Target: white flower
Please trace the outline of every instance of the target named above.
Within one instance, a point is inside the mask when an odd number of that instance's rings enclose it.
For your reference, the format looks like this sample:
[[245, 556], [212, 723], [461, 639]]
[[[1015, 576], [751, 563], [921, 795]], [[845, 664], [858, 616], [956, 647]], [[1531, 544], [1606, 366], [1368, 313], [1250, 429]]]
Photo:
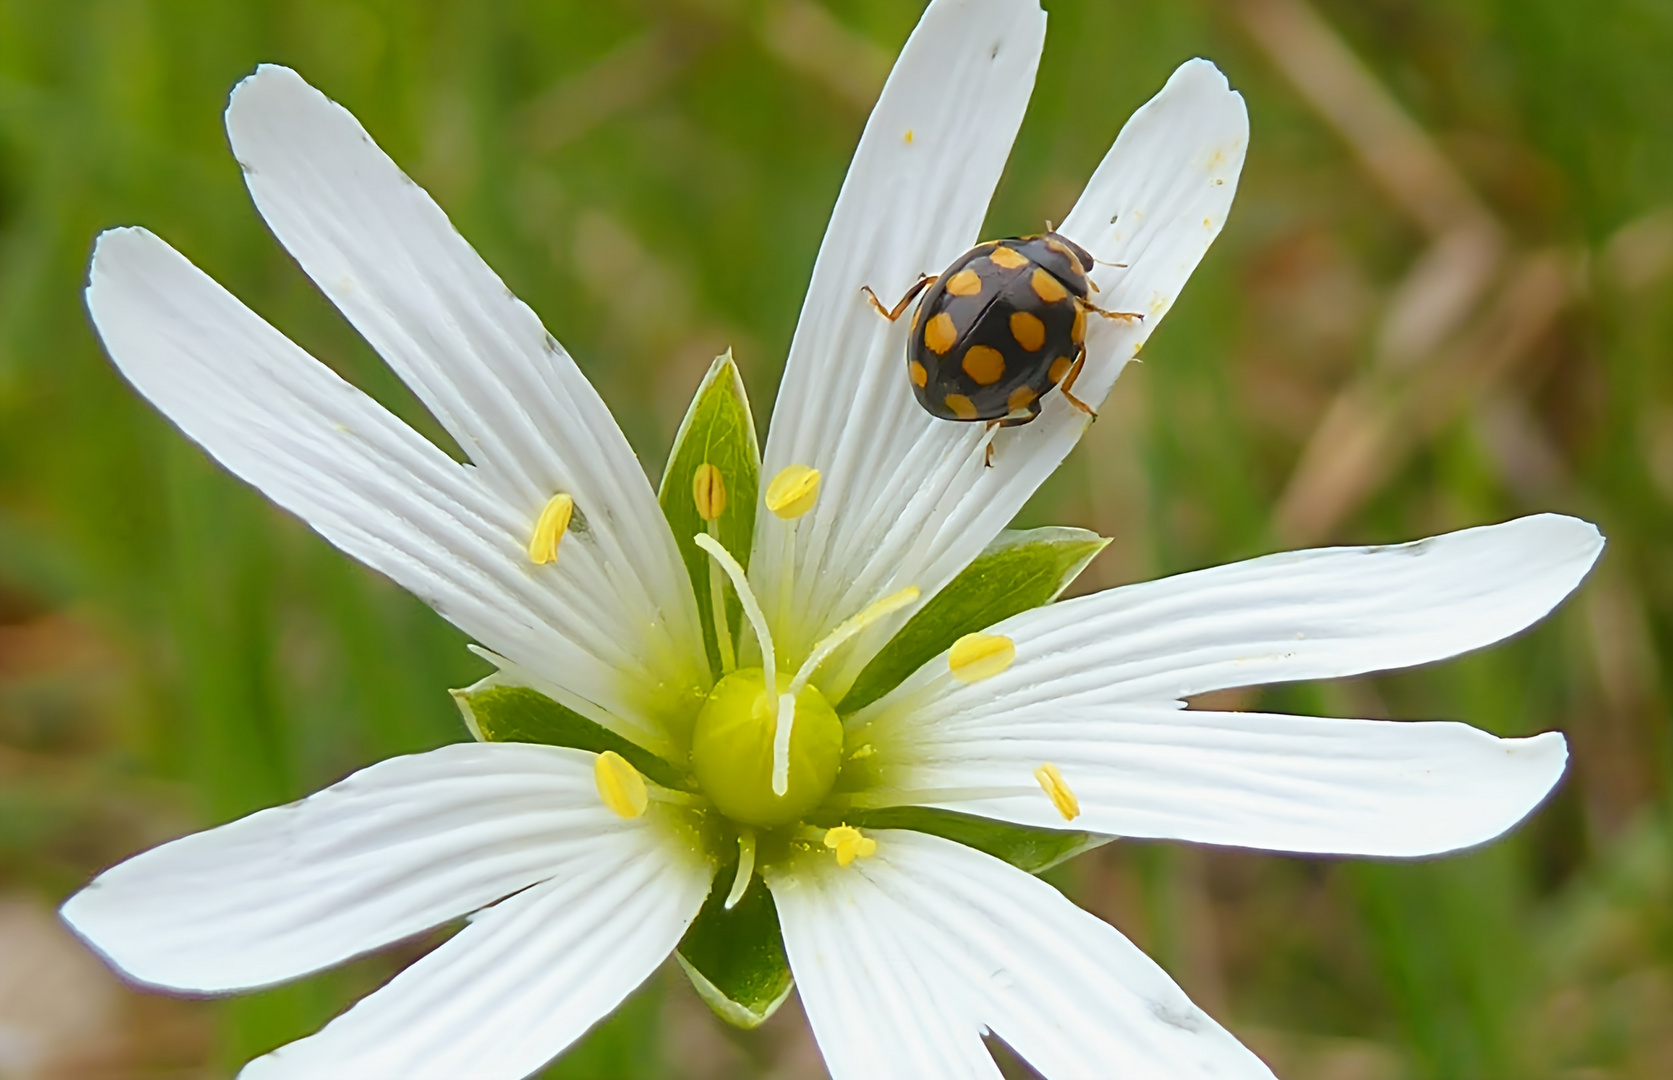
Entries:
[[[303, 801], [167, 844], [108, 871], [64, 906], [68, 922], [134, 980], [171, 989], [219, 993], [289, 980], [468, 914], [470, 925], [319, 1032], [249, 1064], [246, 1076], [523, 1077], [563, 1050], [667, 960], [710, 897], [754, 895], [751, 861], [772, 893], [790, 969], [835, 1078], [999, 1076], [980, 1038], [991, 1030], [1049, 1077], [1261, 1077], [1269, 1071], [1120, 935], [1020, 868], [930, 831], [865, 826], [866, 812], [916, 806], [977, 815], [987, 823], [908, 810], [907, 823], [957, 820], [999, 836], [1012, 824], [1305, 852], [1414, 856], [1482, 843], [1517, 823], [1558, 781], [1567, 755], [1560, 734], [1505, 741], [1464, 726], [1182, 711], [1182, 697], [1220, 688], [1331, 677], [1434, 661], [1497, 641], [1535, 622], [1579, 583], [1603, 543], [1587, 523], [1545, 515], [1405, 545], [1277, 555], [1015, 613], [873, 685], [866, 704], [843, 705], [874, 659], [947, 613], [931, 604], [989, 546], [1089, 421], [1052, 394], [1038, 422], [997, 432], [933, 419], [914, 403], [901, 363], [907, 325], [876, 318], [859, 288], [892, 298], [972, 245], [1031, 92], [1046, 22], [1033, 0], [935, 0], [907, 45], [864, 134], [813, 273], [759, 474], [689, 473], [693, 520], [754, 521], [753, 545], [677, 535], [610, 414], [568, 356], [352, 118], [285, 68], [263, 68], [234, 92], [227, 127], [258, 207], [284, 246], [439, 419], [471, 461], [461, 466], [298, 348], [150, 233], [126, 228], [100, 237], [87, 303], [122, 374], [208, 452], [344, 550], [411, 589], [487, 648], [501, 671], [479, 688], [534, 686], [633, 755], [517, 742], [477, 742], [383, 762]], [[1227, 215], [1247, 143], [1245, 108], [1212, 64], [1192, 60], [1127, 125], [1060, 231], [1097, 255], [1101, 303], [1147, 314], [1143, 323], [1094, 322], [1078, 395], [1096, 405], [1175, 298]], [[706, 649], [724, 571], [747, 618]]]

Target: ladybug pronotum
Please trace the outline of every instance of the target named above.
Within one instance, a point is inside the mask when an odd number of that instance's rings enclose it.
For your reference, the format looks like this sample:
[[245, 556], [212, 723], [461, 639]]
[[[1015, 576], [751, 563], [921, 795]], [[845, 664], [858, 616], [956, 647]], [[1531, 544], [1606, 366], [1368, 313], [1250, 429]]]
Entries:
[[955, 260], [941, 275], [921, 277], [893, 309], [885, 309], [869, 287], [862, 289], [878, 312], [893, 322], [922, 291], [907, 347], [907, 369], [917, 400], [931, 415], [951, 421], [986, 421], [1002, 426], [1026, 425], [1041, 413], [1040, 397], [1056, 386], [1073, 405], [1092, 416], [1094, 411], [1070, 392], [1085, 360], [1085, 319], [1089, 312], [1110, 318], [1139, 319], [1137, 314], [1103, 311], [1087, 298], [1096, 287], [1087, 276], [1095, 261], [1085, 250], [1049, 228], [1044, 234], [980, 244]]

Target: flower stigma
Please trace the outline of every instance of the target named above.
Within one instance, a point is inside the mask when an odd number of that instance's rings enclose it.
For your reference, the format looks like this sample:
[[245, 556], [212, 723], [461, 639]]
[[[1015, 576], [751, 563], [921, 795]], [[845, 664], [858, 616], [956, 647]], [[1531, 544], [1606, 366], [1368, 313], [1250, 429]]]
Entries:
[[754, 871], [757, 849], [756, 835], [752, 829], [744, 828], [739, 831], [739, 860], [733, 883], [724, 902], [724, 909], [731, 911], [746, 893]]
[[527, 553], [530, 560], [537, 565], [545, 565], [555, 562], [558, 556], [558, 545], [568, 528], [574, 511], [574, 499], [566, 493], [558, 493], [550, 499], [540, 513], [527, 546]]
[[606, 750], [595, 759], [595, 781], [601, 799], [608, 808], [624, 819], [633, 819], [643, 815], [648, 805], [648, 793], [645, 782], [637, 769], [618, 753]]
[[823, 842], [826, 847], [835, 850], [838, 865], [845, 867], [853, 863], [856, 858], [866, 858], [874, 854], [877, 848], [877, 840], [864, 836], [858, 828], [844, 824], [829, 829], [825, 834]]

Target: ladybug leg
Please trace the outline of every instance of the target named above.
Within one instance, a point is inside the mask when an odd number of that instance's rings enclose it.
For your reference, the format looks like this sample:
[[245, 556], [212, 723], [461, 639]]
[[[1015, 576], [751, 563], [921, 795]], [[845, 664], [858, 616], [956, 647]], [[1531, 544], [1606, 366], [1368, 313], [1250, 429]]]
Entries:
[[988, 420], [984, 434], [985, 447], [984, 464], [985, 468], [992, 468], [994, 451], [993, 442], [993, 434], [999, 427], [1006, 426], [1006, 419]]
[[1140, 313], [1112, 311], [1101, 308], [1087, 300], [1082, 299], [1077, 302], [1085, 309], [1108, 319], [1130, 322], [1138, 321], [1142, 323], [1144, 316]]
[[891, 322], [898, 320], [914, 298], [937, 280], [939, 276], [926, 274], [921, 276], [892, 309], [885, 308], [869, 286], [862, 286], [861, 290], [877, 313]]
[[1072, 405], [1095, 420], [1098, 415], [1095, 410], [1071, 392], [1074, 384], [1083, 368], [1086, 354], [1083, 346], [1059, 387], [1065, 399]]
[[993, 422], [1001, 427], [1015, 427], [1030, 423], [1040, 415], [1041, 409], [1038, 397], [1025, 407], [1015, 411], [1002, 418]]

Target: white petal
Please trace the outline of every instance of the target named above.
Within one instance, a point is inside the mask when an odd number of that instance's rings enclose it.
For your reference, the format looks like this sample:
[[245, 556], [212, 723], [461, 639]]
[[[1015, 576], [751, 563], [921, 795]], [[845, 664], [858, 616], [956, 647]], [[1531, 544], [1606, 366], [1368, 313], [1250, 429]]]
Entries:
[[460, 744], [376, 764], [307, 799], [163, 845], [108, 870], [63, 906], [64, 919], [120, 969], [141, 982], [177, 989], [218, 992], [274, 983], [320, 969], [438, 925], [549, 878], [568, 880], [653, 859], [684, 867], [670, 830], [653, 815], [626, 821], [602, 805], [595, 786], [592, 754], [564, 748], [511, 744]]
[[[788, 867], [770, 866], [763, 870], [774, 897], [788, 958], [803, 1006], [832, 1080], [954, 1080], [1001, 1076], [982, 1040], [974, 1007], [959, 988], [932, 966], [918, 963], [911, 950], [916, 927], [872, 882], [893, 867], [894, 851], [880, 846], [878, 855], [847, 868], [838, 868], [830, 855], [814, 856]], [[909, 834], [879, 833], [880, 845]]]
[[[823, 362], [791, 370], [808, 384], [786, 380], [801, 396], [782, 397], [768, 445], [768, 472], [799, 460], [825, 471], [820, 504], [799, 524], [793, 549], [782, 524], [765, 514], [756, 520], [762, 590], [776, 598], [775, 625], [813, 636], [875, 597], [912, 583], [931, 594], [954, 576], [1002, 529], [1080, 438], [1088, 420], [1058, 395], [1049, 395], [1040, 420], [995, 434], [993, 467], [984, 467], [980, 426], [935, 420], [916, 405], [902, 373], [907, 319], [886, 330], [854, 291], [867, 282], [891, 300], [921, 271], [938, 272], [944, 260], [910, 267], [869, 263], [873, 245], [863, 240], [844, 263], [826, 252], [853, 241], [862, 224], [843, 218], [841, 203], [820, 258], [837, 264], [847, 288], [810, 293], [796, 345], [817, 326]], [[1194, 60], [1179, 69], [1160, 93], [1131, 118], [1061, 230], [1103, 259], [1128, 266], [1098, 268], [1099, 305], [1146, 315], [1132, 324], [1092, 319], [1086, 368], [1076, 394], [1096, 406], [1106, 396], [1120, 368], [1152, 332], [1223, 225], [1236, 187], [1249, 135], [1244, 104], [1212, 64]], [[880, 624], [829, 665], [822, 684], [839, 694], [905, 615]], [[872, 143], [899, 157], [897, 105], [885, 91], [848, 182], [856, 187]], [[937, 89], [961, 112], [969, 90]], [[946, 248], [954, 256], [976, 238], [972, 230]], [[801, 568], [792, 593], [786, 567], [793, 560]], [[919, 60], [909, 46], [896, 71]], [[878, 183], [900, 183], [885, 172]]]
[[1577, 519], [1547, 513], [1398, 545], [1307, 550], [1273, 555], [1097, 593], [1024, 612], [990, 629], [1016, 641], [1016, 660], [1005, 673], [966, 685], [951, 677], [944, 656], [926, 665], [888, 696], [856, 715], [857, 721], [908, 709], [929, 726], [955, 716], [1002, 716], [1037, 704], [1058, 711], [1124, 703], [1166, 703], [1215, 689], [1354, 675], [1433, 662], [1501, 641], [1538, 621], [1578, 585], [1599, 555], [1604, 541], [1593, 525]]
[[[945, 808], [1047, 828], [1077, 828], [1110, 835], [1170, 839], [1291, 852], [1400, 857], [1434, 854], [1484, 843], [1514, 826], [1542, 801], [1564, 772], [1567, 755], [1564, 738], [1553, 732], [1526, 739], [1500, 739], [1464, 724], [1377, 721], [1116, 706], [1096, 711], [1032, 708], [979, 720], [960, 719], [922, 728], [899, 756], [901, 783], [911, 790], [1011, 788], [1015, 795], [929, 800]], [[1079, 802], [1080, 815], [1067, 824], [1032, 775], [1046, 761], [1055, 764]]]
[[915, 535], [944, 491], [964, 491], [981, 471], [981, 461], [967, 461], [978, 431], [932, 419], [914, 401], [905, 373], [904, 344], [908, 318], [891, 326], [872, 311], [859, 290], [867, 285], [890, 305], [923, 273], [935, 274], [974, 243], [1027, 105], [1044, 37], [1045, 17], [1035, 0], [934, 0], [908, 41], [867, 124], [827, 229], [781, 383], [764, 457], [765, 478], [794, 463], [812, 465], [824, 474], [817, 506], [794, 525], [799, 538], [792, 549], [786, 524], [766, 511], [758, 514], [752, 574], [781, 652], [798, 662], [825, 631], [874, 600], [911, 582], [936, 588], [986, 544], [984, 537], [950, 570], [931, 557], [942, 580], [932, 581], [913, 565], [913, 579], [891, 577], [899, 539], [879, 540], [897, 517]]
[[629, 570], [599, 540], [609, 512], [594, 512], [591, 531], [570, 530], [555, 565], [534, 566], [525, 553], [533, 519], [366, 396], [300, 349], [156, 237], [141, 229], [121, 229], [101, 235], [93, 260], [86, 302], [107, 349], [124, 376], [189, 436], [233, 472], [303, 519], [334, 544], [414, 592], [469, 635], [578, 696], [565, 703], [608, 725], [608, 713], [644, 724], [660, 710], [658, 695], [697, 681], [696, 657], [678, 646], [682, 630], [657, 618]]
[[1059, 766], [1084, 811], [1076, 826], [1117, 835], [1165, 837], [1290, 851], [1396, 855], [1432, 853], [1480, 843], [1511, 827], [1540, 802], [1562, 774], [1567, 750], [1560, 735], [1505, 741], [1454, 723], [1414, 724], [1178, 711], [1183, 696], [1226, 687], [1349, 675], [1434, 661], [1501, 640], [1541, 618], [1579, 583], [1603, 547], [1596, 528], [1575, 518], [1541, 515], [1397, 546], [1314, 550], [1276, 555], [1083, 597], [1017, 615], [991, 629], [1014, 640], [1017, 658], [1007, 671], [979, 683], [960, 683], [939, 657], [851, 721], [893, 767], [877, 802], [926, 802], [1037, 825], [1063, 825], [1031, 774], [1046, 761]]
[[515, 1080], [533, 1073], [611, 1011], [668, 957], [695, 917], [709, 889], [708, 869], [670, 844], [604, 853], [477, 915], [465, 929], [318, 1032], [252, 1062], [240, 1074], [242, 1080], [314, 1080], [321, 1077], [399, 1077], [405, 1080]]
[[695, 657], [702, 656], [696, 609], [684, 567], [646, 475], [601, 398], [530, 308], [518, 300], [449, 222], [443, 211], [380, 150], [355, 118], [284, 67], [264, 66], [235, 89], [226, 117], [229, 135], [253, 198], [274, 233], [308, 274], [433, 412], [479, 469], [481, 479], [530, 524], [554, 493], [569, 493], [581, 512], [600, 560], [592, 591], [620, 623], [660, 621], [671, 640]]
[[1125, 268], [1100, 265], [1092, 276], [1099, 289], [1094, 301], [1107, 310], [1141, 313], [1145, 320], [1135, 323], [1090, 320], [1087, 367], [1076, 384], [1076, 393], [1094, 406], [1103, 401], [1124, 364], [1134, 356], [1174, 301], [1222, 228], [1229, 213], [1247, 151], [1248, 123], [1245, 102], [1210, 61], [1196, 58], [1179, 66], [1158, 95], [1132, 115], [1059, 230], [1102, 261], [1125, 264]]
[[[1131, 1080], [1270, 1079], [1270, 1070], [1186, 997], [1165, 973], [1114, 929], [1077, 908], [1047, 884], [992, 857], [940, 838], [908, 832], [877, 832], [877, 854], [840, 869], [830, 857], [806, 859], [771, 880], [802, 999], [828, 1061], [837, 1035], [853, 1041], [877, 1027], [915, 1023], [992, 1030], [1050, 1080], [1115, 1076]], [[864, 941], [880, 933], [891, 950], [878, 961], [923, 983], [936, 996], [907, 1001], [865, 993], [865, 970], [854, 966], [855, 953], [869, 957]], [[844, 1072], [833, 1065], [834, 1078], [920, 1075], [905, 1069]], [[840, 1023], [828, 1037], [820, 1028], [833, 1012]], [[831, 912], [844, 918], [840, 929], [829, 929]], [[825, 988], [851, 981], [853, 990], [833, 992]], [[970, 1070], [927, 1075], [968, 1075]], [[822, 991], [809, 995], [810, 982]]]

